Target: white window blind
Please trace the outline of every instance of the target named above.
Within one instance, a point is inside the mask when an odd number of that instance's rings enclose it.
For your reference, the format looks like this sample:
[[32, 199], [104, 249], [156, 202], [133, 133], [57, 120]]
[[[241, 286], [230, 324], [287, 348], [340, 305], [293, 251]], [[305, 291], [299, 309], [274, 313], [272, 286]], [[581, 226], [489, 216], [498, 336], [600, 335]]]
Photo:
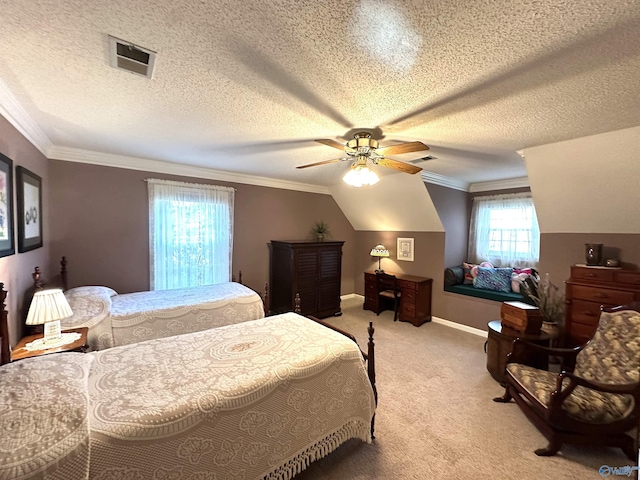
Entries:
[[233, 242], [234, 189], [226, 187], [178, 182], [154, 179], [148, 179], [149, 207], [149, 221], [151, 289], [158, 290], [187, 287], [227, 282], [231, 277], [231, 265]]

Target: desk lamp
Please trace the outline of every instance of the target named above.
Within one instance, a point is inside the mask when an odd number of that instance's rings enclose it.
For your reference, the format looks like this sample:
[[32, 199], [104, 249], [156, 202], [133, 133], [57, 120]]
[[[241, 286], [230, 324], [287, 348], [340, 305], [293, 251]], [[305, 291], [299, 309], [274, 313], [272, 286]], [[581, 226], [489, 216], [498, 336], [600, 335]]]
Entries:
[[374, 271], [376, 272], [374, 273], [384, 273], [384, 272], [381, 268], [380, 262], [382, 257], [389, 257], [389, 252], [383, 245], [379, 244], [372, 249], [369, 256], [378, 257], [378, 269]]
[[44, 324], [44, 337], [33, 342], [33, 347], [39, 347], [43, 349], [58, 347], [71, 342], [61, 332], [60, 319], [71, 317], [73, 313], [68, 302], [61, 289], [52, 289], [35, 292], [28, 313], [26, 321], [26, 325], [35, 325]]

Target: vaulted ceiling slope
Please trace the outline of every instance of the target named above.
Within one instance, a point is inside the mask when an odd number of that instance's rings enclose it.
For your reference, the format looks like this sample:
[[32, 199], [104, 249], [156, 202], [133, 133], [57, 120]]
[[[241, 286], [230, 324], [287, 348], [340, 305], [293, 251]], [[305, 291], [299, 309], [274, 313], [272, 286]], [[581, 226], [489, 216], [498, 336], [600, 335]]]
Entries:
[[[326, 187], [338, 181], [350, 167], [344, 162], [297, 171], [295, 166], [338, 157], [340, 152], [313, 142], [317, 138], [347, 139], [360, 128], [372, 128], [383, 146], [417, 139], [432, 147], [430, 153], [438, 159], [417, 163], [430, 173], [471, 183], [527, 176], [519, 149], [640, 125], [640, 3], [632, 0], [477, 0], [473, 1], [327, 0], [316, 2], [293, 0], [137, 0], [33, 0], [3, 1], [0, 39], [0, 79], [16, 100], [15, 105], [2, 104], [3, 111], [23, 109], [42, 135], [31, 135], [50, 158], [104, 163], [160, 161]], [[152, 79], [112, 68], [109, 63], [109, 34], [158, 53]], [[399, 155], [398, 160], [414, 161], [424, 153]]]

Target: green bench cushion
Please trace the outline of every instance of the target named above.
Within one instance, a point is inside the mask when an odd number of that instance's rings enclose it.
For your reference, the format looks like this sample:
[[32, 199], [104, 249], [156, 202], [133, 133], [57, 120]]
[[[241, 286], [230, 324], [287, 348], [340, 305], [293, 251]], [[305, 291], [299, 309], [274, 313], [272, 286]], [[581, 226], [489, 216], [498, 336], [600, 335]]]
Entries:
[[488, 300], [501, 302], [508, 301], [521, 301], [526, 303], [533, 304], [533, 302], [528, 298], [519, 293], [511, 292], [501, 292], [490, 290], [476, 288], [471, 285], [459, 284], [457, 285], [445, 286], [444, 289], [447, 292], [455, 293], [463, 295], [481, 298]]

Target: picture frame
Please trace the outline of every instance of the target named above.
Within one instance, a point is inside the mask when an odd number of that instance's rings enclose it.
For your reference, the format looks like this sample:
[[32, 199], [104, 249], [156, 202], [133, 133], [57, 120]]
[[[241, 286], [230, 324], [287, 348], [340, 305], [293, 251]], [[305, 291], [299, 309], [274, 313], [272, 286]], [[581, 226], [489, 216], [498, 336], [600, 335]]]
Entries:
[[414, 238], [397, 238], [397, 259], [404, 261], [414, 261]]
[[42, 212], [42, 182], [41, 177], [21, 166], [16, 167], [17, 185], [17, 195], [18, 251], [22, 253], [42, 247], [43, 243]]
[[13, 204], [13, 161], [4, 155], [0, 153], [0, 257], [8, 256], [15, 253], [14, 215]]

